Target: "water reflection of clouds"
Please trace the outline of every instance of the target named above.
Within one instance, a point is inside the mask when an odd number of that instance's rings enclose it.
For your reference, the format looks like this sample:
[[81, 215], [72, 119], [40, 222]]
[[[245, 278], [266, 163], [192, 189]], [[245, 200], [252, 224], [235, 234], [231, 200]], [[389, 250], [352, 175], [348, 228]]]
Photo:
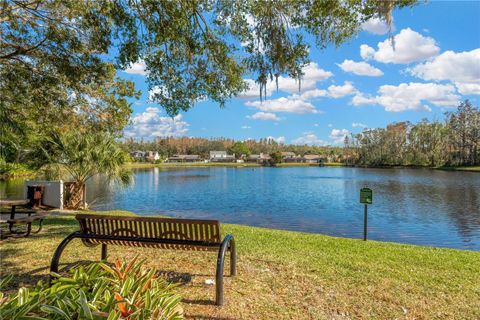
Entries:
[[[94, 204], [96, 209], [123, 209], [146, 215], [157, 214], [182, 217], [219, 219], [227, 223], [235, 223], [282, 229], [321, 233], [337, 236], [361, 237], [363, 222], [363, 207], [359, 202], [359, 189], [366, 185], [374, 189], [374, 204], [369, 207], [369, 239], [480, 250], [480, 181], [478, 174], [427, 170], [410, 170], [310, 167], [306, 168], [265, 168], [245, 169], [223, 168], [154, 168], [133, 170], [135, 174], [134, 184], [127, 188], [106, 184], [102, 177], [96, 177], [89, 182], [87, 196], [98, 198]], [[0, 193], [11, 193], [12, 188], [0, 183]]]

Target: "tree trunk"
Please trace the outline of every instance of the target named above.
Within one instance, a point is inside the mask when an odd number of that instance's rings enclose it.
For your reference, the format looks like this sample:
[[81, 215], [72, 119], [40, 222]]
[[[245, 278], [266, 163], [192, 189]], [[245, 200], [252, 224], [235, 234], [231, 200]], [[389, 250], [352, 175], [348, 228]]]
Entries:
[[84, 183], [79, 182], [75, 182], [68, 185], [67, 195], [66, 208], [71, 209], [78, 209], [83, 206], [85, 206], [85, 201], [84, 197], [85, 191], [85, 187]]

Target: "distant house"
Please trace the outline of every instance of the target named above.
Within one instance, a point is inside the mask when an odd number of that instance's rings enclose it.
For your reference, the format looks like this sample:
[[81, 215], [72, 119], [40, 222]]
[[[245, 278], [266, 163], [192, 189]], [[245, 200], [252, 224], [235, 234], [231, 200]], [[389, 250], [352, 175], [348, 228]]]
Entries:
[[307, 163], [319, 163], [319, 164], [324, 162], [323, 157], [322, 157], [318, 155], [304, 155], [303, 158], [304, 162]]
[[154, 151], [147, 151], [146, 153], [145, 160], [149, 161], [150, 162], [154, 162], [160, 159], [160, 156], [158, 152]]
[[227, 151], [210, 151], [210, 161], [213, 162], [236, 162], [235, 155], [231, 155], [227, 154]]
[[270, 155], [262, 153], [260, 154], [253, 154], [248, 156], [246, 160], [246, 162], [255, 163], [264, 164], [268, 163], [271, 159]]
[[281, 152], [282, 158], [284, 163], [285, 162], [289, 163], [294, 162], [302, 162], [302, 157], [298, 156], [293, 152]]
[[284, 160], [287, 159], [295, 158], [296, 156], [297, 155], [293, 152], [281, 152], [282, 157]]
[[135, 159], [133, 160], [140, 161], [145, 161], [154, 162], [160, 159], [160, 156], [158, 152], [154, 151], [143, 151], [138, 150], [130, 152], [131, 157]]
[[252, 154], [247, 157], [246, 157], [245, 161], [248, 162], [253, 163], [257, 163], [260, 158], [260, 155], [256, 154]]
[[145, 158], [146, 154], [144, 151], [137, 150], [135, 151], [130, 152], [131, 157], [135, 159], [136, 160], [143, 160]]
[[271, 156], [268, 154], [261, 153], [260, 156], [259, 163], [264, 164], [268, 163], [271, 159]]
[[198, 155], [175, 155], [173, 156], [168, 158], [167, 161], [172, 163], [189, 162], [197, 162], [201, 161], [200, 156]]

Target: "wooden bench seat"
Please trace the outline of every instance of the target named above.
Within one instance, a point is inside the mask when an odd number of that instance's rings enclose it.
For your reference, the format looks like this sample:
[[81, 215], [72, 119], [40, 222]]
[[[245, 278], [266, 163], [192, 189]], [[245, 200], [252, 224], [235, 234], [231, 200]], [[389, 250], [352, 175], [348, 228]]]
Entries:
[[207, 251], [218, 251], [216, 274], [216, 305], [223, 305], [223, 274], [225, 255], [230, 250], [230, 272], [233, 277], [236, 273], [236, 249], [233, 236], [229, 234], [222, 240], [220, 236], [220, 223], [215, 220], [202, 220], [184, 219], [118, 216], [104, 215], [79, 214], [75, 216], [81, 229], [69, 235], [61, 242], [54, 254], [49, 271], [57, 273], [60, 256], [67, 244], [75, 238], [81, 239], [86, 246], [102, 245], [101, 255], [102, 261], [107, 259], [107, 245], [113, 245], [137, 247], [149, 247], [165, 249]]

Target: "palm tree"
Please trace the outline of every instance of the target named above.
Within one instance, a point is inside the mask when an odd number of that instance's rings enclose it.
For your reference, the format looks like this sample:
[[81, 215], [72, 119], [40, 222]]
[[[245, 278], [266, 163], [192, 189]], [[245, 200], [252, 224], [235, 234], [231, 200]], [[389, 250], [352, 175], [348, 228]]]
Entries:
[[70, 179], [74, 182], [70, 186], [69, 195], [66, 202], [66, 207], [76, 209], [82, 206], [86, 207], [85, 197], [84, 195], [86, 182], [95, 175], [104, 175], [109, 179], [119, 180], [122, 184], [130, 184], [132, 176], [131, 172], [124, 169], [123, 165], [125, 161], [125, 153], [120, 147], [111, 134], [105, 133], [88, 133], [77, 131], [71, 131], [63, 134], [56, 133], [52, 134], [45, 139], [40, 149], [40, 153], [36, 158], [36, 162], [44, 173], [48, 173], [49, 177], [56, 176], [57, 178]]

